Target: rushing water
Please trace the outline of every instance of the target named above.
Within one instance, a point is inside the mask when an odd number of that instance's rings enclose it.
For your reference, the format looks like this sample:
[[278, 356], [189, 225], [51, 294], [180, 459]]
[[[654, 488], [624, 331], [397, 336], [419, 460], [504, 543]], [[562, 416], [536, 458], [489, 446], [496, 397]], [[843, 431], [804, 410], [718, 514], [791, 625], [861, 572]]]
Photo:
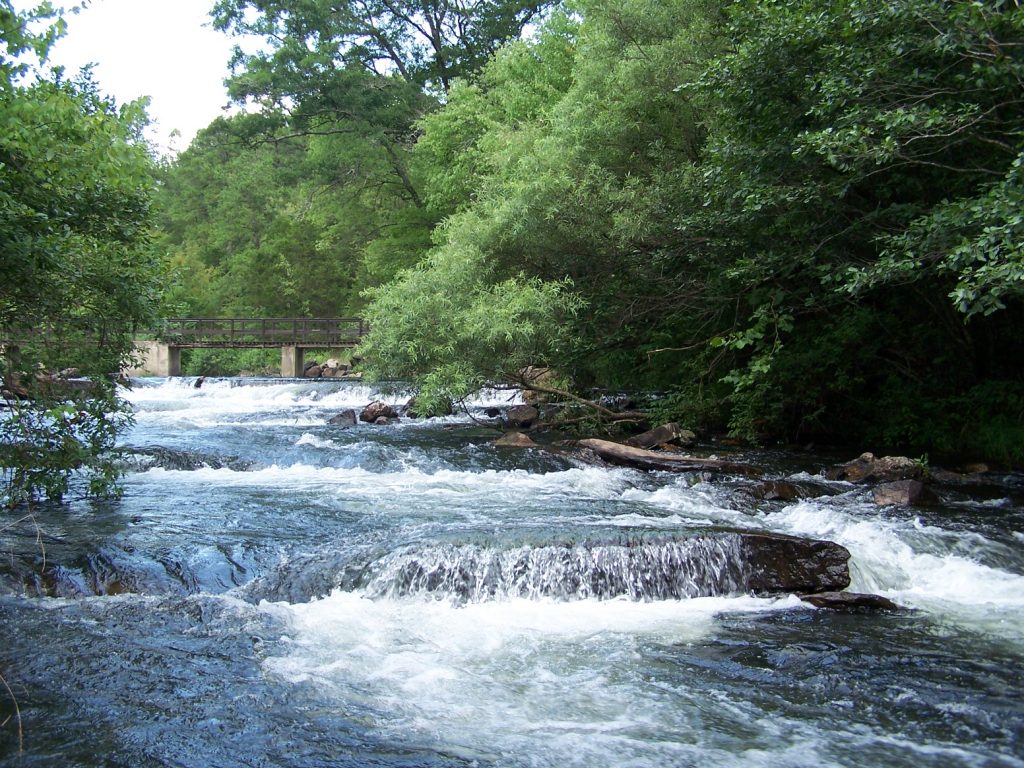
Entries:
[[[125, 498], [113, 503], [76, 502], [0, 528], [0, 671], [14, 694], [0, 693], [0, 762], [12, 766], [586, 766], [1024, 766], [1024, 512], [1020, 477], [971, 492], [942, 488], [944, 505], [927, 510], [877, 509], [865, 488], [821, 481], [813, 458], [765, 457], [776, 476], [823, 483], [821, 496], [795, 503], [756, 502], [736, 490], [747, 480], [588, 467], [551, 453], [492, 447], [493, 433], [462, 417], [343, 429], [326, 423], [340, 409], [363, 406], [376, 395], [362, 384], [252, 381], [143, 380], [127, 395], [137, 410]], [[837, 613], [812, 608], [792, 597], [756, 598], [736, 592], [730, 530], [829, 538], [851, 550], [852, 589], [882, 594], [910, 609], [895, 614]]]

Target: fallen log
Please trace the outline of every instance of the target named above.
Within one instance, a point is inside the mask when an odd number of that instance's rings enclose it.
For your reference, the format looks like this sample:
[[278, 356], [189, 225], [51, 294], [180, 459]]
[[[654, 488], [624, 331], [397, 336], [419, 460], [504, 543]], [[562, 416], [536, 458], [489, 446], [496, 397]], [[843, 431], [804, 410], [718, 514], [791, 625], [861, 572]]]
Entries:
[[703, 458], [680, 453], [648, 450], [599, 439], [585, 439], [577, 442], [579, 447], [592, 451], [603, 460], [609, 463], [645, 470], [678, 471], [704, 471], [750, 475], [760, 475], [761, 471], [752, 465], [713, 458]]

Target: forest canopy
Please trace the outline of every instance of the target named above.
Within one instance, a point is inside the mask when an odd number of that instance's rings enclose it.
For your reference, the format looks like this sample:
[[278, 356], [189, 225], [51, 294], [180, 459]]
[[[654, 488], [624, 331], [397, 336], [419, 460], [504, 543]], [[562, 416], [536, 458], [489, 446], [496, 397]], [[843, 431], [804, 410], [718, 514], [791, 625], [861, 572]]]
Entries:
[[527, 366], [556, 368], [566, 387], [658, 392], [661, 415], [755, 439], [857, 443], [865, 446], [1024, 461], [1023, 215], [1021, 185], [1024, 120], [1024, 10], [1015, 2], [809, 0], [748, 3], [701, 0], [574, 0], [565, 3], [395, 1], [281, 3], [268, 0], [220, 0], [213, 14], [220, 29], [267, 35], [267, 50], [235, 59], [231, 93], [251, 110], [213, 124], [163, 172], [160, 245], [181, 276], [172, 293], [173, 307], [206, 314], [366, 314], [373, 329], [362, 350], [370, 373], [413, 381], [429, 403], [458, 398], [487, 382], [513, 379]]

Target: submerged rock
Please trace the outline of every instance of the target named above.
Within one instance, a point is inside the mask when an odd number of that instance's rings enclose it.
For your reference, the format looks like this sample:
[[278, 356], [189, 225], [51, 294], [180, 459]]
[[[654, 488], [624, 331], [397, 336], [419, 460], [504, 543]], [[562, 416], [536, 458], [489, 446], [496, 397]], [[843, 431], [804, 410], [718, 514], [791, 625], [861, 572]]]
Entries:
[[143, 471], [158, 467], [163, 469], [179, 471], [192, 471], [205, 468], [214, 469], [226, 468], [235, 471], [247, 471], [257, 466], [254, 462], [235, 456], [226, 456], [155, 446], [124, 449], [121, 453], [122, 462], [136, 471]]
[[530, 437], [522, 433], [515, 431], [511, 431], [494, 441], [492, 445], [503, 447], [508, 447], [525, 448], [536, 447], [537, 445]]
[[788, 502], [808, 498], [815, 498], [826, 495], [832, 495], [833, 491], [822, 485], [805, 482], [797, 482], [786, 480], [766, 480], [756, 484], [739, 488], [737, 492], [758, 500], [771, 501], [784, 501]]
[[815, 594], [800, 595], [800, 600], [820, 608], [843, 611], [895, 611], [900, 610], [900, 606], [887, 598], [878, 595], [840, 591], [829, 591]]
[[678, 599], [721, 595], [752, 594], [764, 596], [841, 590], [849, 585], [848, 550], [832, 542], [773, 535], [735, 532], [623, 543], [586, 542], [571, 544], [550, 544], [502, 548], [477, 544], [412, 546], [391, 553], [366, 566], [357, 584], [371, 596], [392, 598], [427, 593], [472, 602], [512, 597], [551, 598], [566, 600], [627, 598], [635, 600]]
[[353, 409], [347, 409], [328, 419], [328, 424], [344, 428], [355, 426], [357, 423], [358, 419], [357, 415]]

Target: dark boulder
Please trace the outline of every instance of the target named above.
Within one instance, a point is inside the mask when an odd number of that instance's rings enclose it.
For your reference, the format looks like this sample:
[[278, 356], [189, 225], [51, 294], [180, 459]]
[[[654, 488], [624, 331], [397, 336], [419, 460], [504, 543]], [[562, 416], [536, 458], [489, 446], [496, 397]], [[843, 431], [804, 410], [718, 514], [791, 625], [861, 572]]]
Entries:
[[747, 590], [755, 594], [803, 593], [818, 593], [842, 590], [849, 586], [850, 576], [848, 568], [849, 552], [845, 547], [830, 541], [805, 539], [774, 534], [750, 534], [742, 535], [740, 546], [747, 577]]
[[829, 591], [814, 594], [800, 595], [800, 599], [816, 607], [842, 611], [894, 611], [901, 610], [899, 606], [887, 598], [878, 595], [840, 591]]
[[829, 480], [844, 480], [855, 483], [864, 482], [888, 482], [900, 480], [920, 480], [924, 474], [924, 468], [921, 463], [907, 457], [897, 456], [876, 457], [871, 453], [867, 452], [852, 461], [833, 468], [826, 473]]
[[907, 506], [918, 506], [933, 505], [939, 503], [939, 499], [934, 492], [918, 480], [900, 480], [892, 482], [884, 483], [876, 487], [873, 491], [874, 502], [880, 506], [890, 505]]
[[328, 424], [344, 428], [356, 425], [358, 421], [357, 415], [353, 409], [348, 409], [337, 414], [329, 419]]
[[505, 414], [505, 420], [511, 427], [523, 429], [528, 428], [534, 424], [538, 419], [540, 415], [536, 407], [529, 405], [518, 405], [508, 409]]
[[627, 445], [644, 449], [650, 449], [663, 444], [673, 444], [685, 447], [692, 446], [696, 441], [696, 435], [691, 431], [682, 428], [675, 422], [661, 425], [643, 433], [630, 438], [625, 441]]
[[381, 401], [373, 401], [362, 412], [359, 417], [361, 421], [369, 423], [377, 423], [379, 419], [383, 418], [388, 419], [393, 419], [399, 417], [393, 407]]
[[786, 480], [766, 480], [750, 486], [745, 486], [738, 489], [737, 493], [743, 494], [757, 500], [770, 501], [782, 501], [789, 502], [807, 498], [815, 498], [826, 495], [831, 495], [835, 493], [825, 486], [806, 482], [797, 482]]

